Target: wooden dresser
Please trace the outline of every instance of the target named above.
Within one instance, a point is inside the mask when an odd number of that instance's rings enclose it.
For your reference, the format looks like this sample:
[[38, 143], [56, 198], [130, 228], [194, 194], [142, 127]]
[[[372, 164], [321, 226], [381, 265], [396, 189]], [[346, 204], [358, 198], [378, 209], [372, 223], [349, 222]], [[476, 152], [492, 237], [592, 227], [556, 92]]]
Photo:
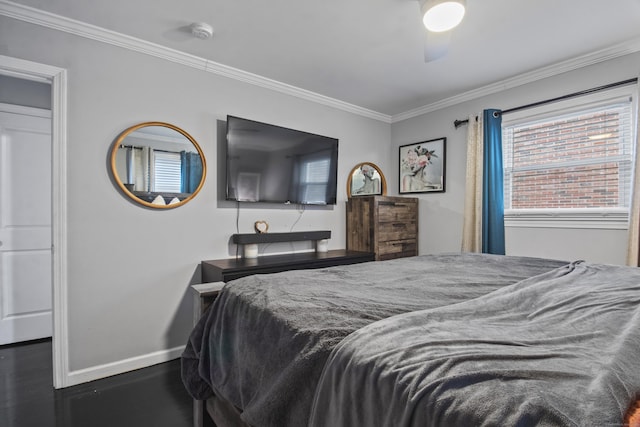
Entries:
[[418, 199], [405, 197], [371, 196], [351, 197], [347, 203], [347, 250], [374, 252], [376, 260], [384, 260], [418, 255]]

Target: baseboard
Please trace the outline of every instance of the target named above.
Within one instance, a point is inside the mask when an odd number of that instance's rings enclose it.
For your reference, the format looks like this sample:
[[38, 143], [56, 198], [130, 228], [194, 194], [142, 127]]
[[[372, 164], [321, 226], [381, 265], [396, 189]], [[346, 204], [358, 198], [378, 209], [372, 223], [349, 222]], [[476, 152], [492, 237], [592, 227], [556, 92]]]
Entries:
[[174, 348], [160, 351], [106, 364], [69, 372], [65, 382], [65, 387], [72, 386], [112, 376], [147, 367], [179, 358], [184, 350], [184, 346]]

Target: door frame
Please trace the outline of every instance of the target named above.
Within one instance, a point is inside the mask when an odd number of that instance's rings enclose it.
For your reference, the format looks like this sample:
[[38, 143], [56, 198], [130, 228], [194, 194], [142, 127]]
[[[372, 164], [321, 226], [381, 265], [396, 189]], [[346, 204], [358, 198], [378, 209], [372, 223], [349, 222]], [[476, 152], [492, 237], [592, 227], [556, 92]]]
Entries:
[[68, 317], [67, 227], [67, 181], [66, 177], [67, 165], [67, 70], [48, 65], [0, 55], [0, 74], [23, 79], [51, 84], [52, 96], [51, 114], [52, 118], [52, 254], [52, 308], [53, 330], [52, 338], [53, 384], [56, 389], [69, 386], [69, 358]]

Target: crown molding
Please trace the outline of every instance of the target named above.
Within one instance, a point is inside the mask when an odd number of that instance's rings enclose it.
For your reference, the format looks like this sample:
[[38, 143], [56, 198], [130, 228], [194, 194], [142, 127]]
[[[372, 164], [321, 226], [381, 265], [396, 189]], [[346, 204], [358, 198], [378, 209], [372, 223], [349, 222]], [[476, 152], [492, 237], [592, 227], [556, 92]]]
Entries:
[[369, 118], [391, 124], [391, 116], [361, 107], [261, 76], [160, 45], [109, 30], [100, 27], [6, 0], [0, 0], [0, 14], [15, 19], [127, 49], [159, 58], [264, 88]]
[[240, 70], [212, 61], [208, 61], [206, 70], [215, 74], [231, 78], [236, 80], [265, 88], [271, 90], [276, 91], [317, 103], [387, 123], [391, 123], [391, 116], [348, 103], [310, 91], [255, 74]]
[[640, 37], [611, 47], [600, 50], [516, 76], [431, 103], [409, 111], [392, 116], [391, 123], [395, 123], [465, 102], [513, 88], [550, 77], [620, 57], [640, 51]]
[[389, 115], [378, 112], [258, 75], [153, 43], [34, 8], [22, 5], [6, 0], [0, 0], [0, 14], [12, 18], [138, 52], [257, 86], [386, 123], [395, 123], [455, 105], [560, 74], [630, 54], [640, 51], [640, 38], [631, 40], [621, 44], [564, 61], [450, 97], [395, 115]]
[[0, 0], [0, 14], [12, 18], [37, 25], [120, 47], [146, 54], [202, 70], [205, 70], [207, 61], [202, 58], [129, 36], [86, 23], [78, 21], [38, 9], [18, 4], [5, 0]]

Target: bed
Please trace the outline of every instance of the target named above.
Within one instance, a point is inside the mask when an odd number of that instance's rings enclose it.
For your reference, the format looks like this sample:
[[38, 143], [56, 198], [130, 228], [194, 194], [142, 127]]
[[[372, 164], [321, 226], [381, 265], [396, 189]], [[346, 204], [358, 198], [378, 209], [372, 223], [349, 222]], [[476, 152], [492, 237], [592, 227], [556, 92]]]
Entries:
[[193, 398], [205, 401], [218, 427], [235, 426], [470, 426], [540, 425], [619, 426], [634, 415], [631, 409], [640, 395], [640, 269], [533, 258], [472, 254], [440, 254], [328, 268], [245, 277], [227, 284], [192, 332], [182, 357], [182, 379]]

